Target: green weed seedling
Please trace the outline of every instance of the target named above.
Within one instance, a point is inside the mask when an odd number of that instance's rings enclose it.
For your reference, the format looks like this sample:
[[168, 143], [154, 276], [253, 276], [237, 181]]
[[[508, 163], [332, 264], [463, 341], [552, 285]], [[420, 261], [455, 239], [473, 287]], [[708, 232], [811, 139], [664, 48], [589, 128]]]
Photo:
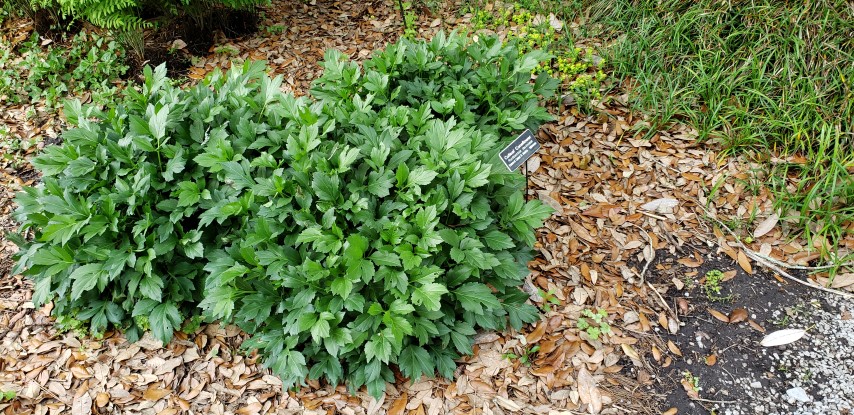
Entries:
[[704, 277], [704, 280], [701, 286], [708, 299], [711, 301], [731, 301], [733, 296], [732, 295], [724, 296], [720, 296], [724, 274], [719, 270], [715, 269], [707, 272]]
[[554, 290], [550, 290], [546, 292], [541, 289], [538, 289], [540, 297], [543, 299], [541, 309], [546, 312], [550, 312], [553, 305], [556, 306], [561, 306], [561, 301], [555, 295]]
[[10, 401], [16, 398], [17, 396], [16, 392], [11, 390], [9, 391], [0, 391], [0, 402], [5, 402]]
[[236, 56], [241, 52], [236, 47], [229, 45], [222, 45], [224, 46], [219, 46], [214, 49], [214, 53], [222, 55], [231, 56]]
[[595, 312], [590, 309], [586, 309], [582, 311], [582, 317], [579, 318], [577, 322], [577, 327], [581, 330], [585, 331], [591, 339], [598, 340], [601, 334], [611, 334], [611, 328], [606, 320], [607, 316], [607, 310], [597, 308]]
[[277, 35], [283, 33], [285, 29], [285, 26], [281, 24], [274, 24], [276, 25], [265, 26], [264, 31], [269, 35]]
[[513, 353], [503, 353], [502, 357], [509, 360], [513, 360], [518, 359], [522, 364], [529, 367], [532, 361], [532, 356], [540, 350], [540, 345], [535, 345], [524, 349], [523, 355], [517, 355]]
[[683, 371], [683, 382], [688, 384], [695, 392], [699, 392], [701, 390], [699, 377], [695, 376], [689, 371]]

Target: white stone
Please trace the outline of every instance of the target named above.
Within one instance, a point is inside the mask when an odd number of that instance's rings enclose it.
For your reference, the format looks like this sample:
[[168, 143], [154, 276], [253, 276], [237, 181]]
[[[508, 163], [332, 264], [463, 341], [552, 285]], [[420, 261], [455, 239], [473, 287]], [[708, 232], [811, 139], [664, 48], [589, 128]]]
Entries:
[[800, 387], [795, 387], [787, 390], [786, 393], [788, 396], [800, 402], [808, 402], [812, 399], [810, 397], [804, 389]]

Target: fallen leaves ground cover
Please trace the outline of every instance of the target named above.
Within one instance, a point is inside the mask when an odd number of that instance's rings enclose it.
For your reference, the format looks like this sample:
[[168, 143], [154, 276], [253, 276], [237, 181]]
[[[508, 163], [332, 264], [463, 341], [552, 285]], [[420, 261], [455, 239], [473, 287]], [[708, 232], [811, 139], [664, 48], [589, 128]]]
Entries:
[[[187, 412], [220, 414], [293, 413], [393, 414], [490, 413], [620, 413], [656, 413], [658, 398], [654, 392], [659, 367], [680, 358], [682, 351], [659, 335], [679, 331], [678, 305], [668, 303], [661, 295], [677, 281], [649, 281], [648, 277], [654, 260], [664, 249], [686, 267], [698, 267], [707, 259], [690, 247], [698, 242], [733, 259], [748, 275], [758, 265], [741, 245], [747, 235], [754, 239], [745, 247], [776, 260], [806, 266], [819, 255], [801, 240], [787, 238], [791, 223], [772, 219], [770, 192], [744, 172], [760, 168], [739, 158], [719, 159], [716, 146], [696, 143], [696, 132], [679, 124], [645, 139], [638, 132], [646, 122], [626, 109], [626, 95], [617, 89], [608, 105], [598, 105], [593, 116], [582, 115], [572, 106], [550, 108], [558, 119], [537, 132], [544, 148], [526, 164], [530, 197], [540, 199], [557, 211], [537, 233], [539, 257], [530, 263], [531, 273], [526, 285], [531, 301], [543, 310], [543, 320], [516, 332], [477, 334], [474, 357], [459, 361], [455, 380], [424, 380], [411, 384], [399, 374], [380, 400], [311, 382], [307, 388], [283, 393], [279, 381], [257, 363], [257, 357], [234, 353], [245, 336], [234, 327], [205, 326], [190, 335], [180, 333], [165, 347], [148, 337], [133, 345], [112, 331], [99, 340], [57, 332], [45, 309], [32, 308], [30, 283], [8, 273], [13, 245], [3, 238], [0, 247], [0, 390], [16, 392], [16, 398], [0, 404], [3, 413], [116, 413], [174, 414]], [[187, 77], [193, 80], [234, 57], [268, 59], [285, 78], [285, 88], [303, 92], [321, 70], [317, 64], [326, 48], [334, 47], [359, 60], [402, 32], [393, 2], [337, 3], [319, 1], [314, 5], [283, 1], [267, 11], [267, 20], [288, 26], [281, 34], [264, 34], [230, 43], [237, 52], [230, 56], [215, 52], [198, 61]], [[62, 121], [50, 116], [26, 117], [27, 108], [7, 106], [3, 120], [15, 138], [36, 138], [42, 147], [56, 137]], [[9, 217], [12, 191], [37, 179], [23, 160], [4, 161], [0, 178], [0, 222], [6, 230], [15, 228]], [[419, 35], [428, 37], [438, 29], [468, 25], [472, 16], [449, 13], [419, 19]], [[595, 340], [577, 324], [585, 310], [606, 310], [610, 332]], [[834, 288], [854, 290], [852, 275], [842, 271], [833, 281]], [[705, 217], [719, 218], [742, 237], [740, 242]], [[817, 273], [808, 278], [819, 283], [827, 282], [827, 274]], [[854, 249], [854, 241], [845, 240], [842, 248]]]

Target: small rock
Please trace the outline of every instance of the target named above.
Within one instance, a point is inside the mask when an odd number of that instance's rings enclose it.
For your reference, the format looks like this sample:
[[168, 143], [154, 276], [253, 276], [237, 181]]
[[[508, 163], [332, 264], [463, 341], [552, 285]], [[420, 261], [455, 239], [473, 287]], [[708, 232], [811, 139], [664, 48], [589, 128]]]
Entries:
[[755, 382], [750, 383], [750, 387], [756, 389], [758, 389], [762, 387], [762, 386], [761, 382], [757, 381], [753, 381]]
[[810, 397], [804, 389], [800, 387], [795, 387], [787, 390], [786, 393], [788, 396], [800, 402], [808, 402], [812, 399]]

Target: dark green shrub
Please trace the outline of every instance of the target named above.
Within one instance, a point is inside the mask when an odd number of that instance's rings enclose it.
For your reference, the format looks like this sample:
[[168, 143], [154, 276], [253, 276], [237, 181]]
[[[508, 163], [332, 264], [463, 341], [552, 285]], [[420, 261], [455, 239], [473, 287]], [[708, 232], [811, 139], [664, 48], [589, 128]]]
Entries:
[[65, 134], [65, 145], [49, 149], [34, 163], [45, 175], [44, 184], [19, 195], [18, 221], [35, 232], [35, 241], [23, 244], [19, 269], [36, 282], [35, 303], [56, 300], [55, 314], [87, 321], [96, 332], [110, 324], [129, 329], [134, 337], [148, 327], [166, 341], [199, 301], [206, 317], [236, 324], [252, 335], [243, 347], [260, 350], [268, 364], [289, 387], [311, 376], [381, 394], [396, 364], [405, 376], [452, 375], [455, 357], [469, 352], [476, 328], [499, 329], [537, 320], [538, 313], [519, 289], [532, 255], [533, 231], [549, 213], [549, 208], [523, 199], [524, 177], [501, 166], [495, 154], [520, 130], [550, 119], [536, 101], [552, 94], [555, 82], [544, 75], [532, 83], [529, 75], [542, 57], [535, 52], [521, 56], [514, 45], [503, 45], [494, 37], [472, 42], [463, 37], [438, 35], [431, 43], [400, 41], [364, 64], [365, 71], [331, 50], [312, 92], [317, 101], [280, 92], [282, 78], [269, 79], [257, 63], [210, 76], [203, 84], [184, 92], [168, 85], [163, 68], [147, 73], [142, 92], [131, 91], [128, 102], [105, 114], [70, 106], [69, 119], [80, 127]]
[[127, 101], [106, 113], [74, 104], [66, 105], [66, 118], [78, 127], [63, 133], [63, 145], [47, 147], [32, 163], [43, 174], [43, 183], [18, 194], [16, 217], [23, 231], [34, 230], [34, 240], [22, 244], [17, 270], [35, 281], [34, 304], [55, 300], [54, 315], [74, 327], [74, 320], [89, 321], [91, 331], [98, 333], [113, 325], [127, 330], [132, 340], [149, 327], [158, 338], [168, 341], [187, 315], [197, 314], [196, 305], [201, 299], [205, 250], [214, 250], [223, 243], [221, 233], [235, 224], [225, 218], [209, 224], [201, 214], [238, 191], [217, 178], [217, 170], [193, 161], [212, 144], [233, 152], [229, 137], [237, 135], [247, 98], [231, 88], [240, 87], [263, 74], [263, 65], [257, 64], [243, 71], [235, 70], [229, 82], [218, 84], [216, 92], [202, 85], [186, 92], [172, 86], [165, 77], [165, 66], [145, 70], [145, 81], [139, 92], [129, 88]]
[[[514, 46], [505, 46], [492, 37], [470, 44], [465, 37], [439, 35], [431, 43], [400, 41], [364, 64], [364, 73], [355, 62], [342, 61], [340, 52], [330, 51], [312, 94], [321, 100], [316, 105], [264, 103], [265, 113], [280, 113], [294, 132], [269, 134], [251, 145], [263, 152], [256, 158], [242, 156], [222, 164], [227, 178], [237, 185], [247, 213], [230, 246], [211, 253], [203, 307], [209, 317], [233, 322], [254, 335], [243, 347], [261, 350], [266, 362], [289, 386], [306, 379], [324, 377], [334, 384], [346, 379], [353, 390], [365, 385], [377, 397], [393, 379], [392, 364], [413, 379], [438, 372], [450, 378], [459, 355], [471, 353], [472, 336], [477, 328], [502, 329], [509, 323], [516, 328], [539, 317], [536, 308], [525, 303], [528, 296], [518, 289], [526, 275], [536, 228], [551, 211], [546, 207], [523, 199], [524, 178], [501, 165], [495, 154], [520, 129], [537, 125], [550, 117], [537, 103], [538, 95], [550, 95], [555, 82], [544, 76], [532, 85], [529, 73], [540, 62], [537, 54], [520, 55]], [[246, 128], [255, 132], [269, 129], [263, 120], [248, 120]]]

